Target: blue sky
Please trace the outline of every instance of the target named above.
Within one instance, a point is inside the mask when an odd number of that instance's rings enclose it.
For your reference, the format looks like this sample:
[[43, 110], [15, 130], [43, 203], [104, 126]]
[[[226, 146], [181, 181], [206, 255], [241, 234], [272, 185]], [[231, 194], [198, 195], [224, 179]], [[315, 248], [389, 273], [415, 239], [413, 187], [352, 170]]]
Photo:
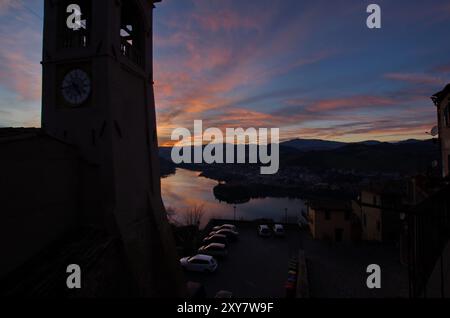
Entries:
[[[370, 139], [395, 140], [410, 138], [427, 138], [426, 132], [436, 123], [436, 113], [429, 97], [450, 82], [450, 42], [448, 38], [450, 19], [450, 5], [449, 1], [397, 0], [372, 1], [350, 0], [325, 1], [277, 0], [165, 0], [155, 9], [155, 83], [160, 141], [166, 143], [172, 130], [177, 127], [192, 127], [193, 120], [202, 119], [208, 127], [280, 127], [283, 139], [298, 138], [319, 138], [332, 140], [353, 141]], [[0, 50], [0, 126], [38, 126], [40, 121], [40, 69], [43, 12], [42, 1], [28, 0], [0, 0], [0, 28], [3, 44]], [[366, 26], [366, 6], [374, 2], [382, 7], [382, 30], [369, 30]]]

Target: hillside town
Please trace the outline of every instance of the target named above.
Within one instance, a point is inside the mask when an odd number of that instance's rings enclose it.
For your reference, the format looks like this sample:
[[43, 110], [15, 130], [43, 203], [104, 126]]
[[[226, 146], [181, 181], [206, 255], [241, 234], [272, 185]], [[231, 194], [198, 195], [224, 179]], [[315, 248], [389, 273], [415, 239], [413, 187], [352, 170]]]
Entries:
[[[249, 189], [247, 200], [261, 196], [276, 196], [297, 195], [305, 199], [306, 207], [296, 225], [287, 219], [284, 223], [285, 241], [258, 243], [248, 231], [257, 225], [271, 229], [277, 222], [269, 219], [251, 220], [213, 220], [197, 234], [195, 227], [191, 229], [190, 239], [186, 238], [186, 232], [175, 229], [177, 241], [180, 244], [180, 233], [184, 232], [184, 242], [200, 236], [196, 240], [213, 235], [210, 230], [220, 228], [225, 223], [235, 224], [231, 227], [240, 233], [239, 247], [232, 247], [237, 255], [251, 249], [264, 250], [273, 244], [275, 248], [284, 252], [279, 255], [278, 263], [270, 263], [266, 270], [278, 268], [287, 253], [291, 254], [298, 249], [298, 254], [293, 257], [304, 266], [297, 275], [294, 295], [288, 288], [283, 293], [274, 282], [272, 288], [259, 284], [258, 288], [268, 288], [260, 296], [289, 295], [297, 297], [443, 297], [450, 292], [450, 278], [445, 269], [450, 257], [449, 233], [450, 225], [450, 213], [449, 206], [450, 190], [448, 186], [450, 145], [449, 131], [450, 84], [432, 97], [439, 119], [437, 127], [439, 134], [433, 143], [438, 144], [440, 163], [426, 173], [409, 175], [365, 173], [351, 172], [354, 182], [329, 184], [304, 168], [296, 167], [290, 170], [282, 170], [275, 176], [259, 176], [250, 169], [236, 168], [213, 189], [217, 198], [229, 196], [234, 204], [245, 202], [245, 188], [237, 186], [245, 183]], [[203, 284], [206, 289], [218, 291], [225, 286], [242, 296], [248, 296], [259, 291], [240, 285], [238, 281], [221, 274], [213, 278], [188, 274], [188, 278]], [[355, 273], [371, 263], [379, 264], [383, 270], [384, 282], [389, 287], [377, 292], [368, 292], [363, 283], [365, 272]], [[244, 275], [257, 281], [262, 279], [256, 271], [246, 272], [245, 265], [231, 265], [229, 260], [223, 264], [228, 268], [242, 267], [234, 275]], [[201, 243], [179, 246], [181, 255], [191, 255]], [[200, 176], [221, 180], [216, 170], [206, 171]], [[335, 169], [332, 173], [341, 176], [349, 172]], [[347, 281], [346, 287], [338, 286], [340, 278]], [[310, 193], [305, 191], [305, 184], [312, 184]], [[283, 260], [278, 274], [282, 278], [282, 264], [289, 260]], [[253, 257], [263, 259], [264, 252]], [[281, 185], [284, 191], [277, 191]], [[225, 276], [229, 281], [222, 280]]]

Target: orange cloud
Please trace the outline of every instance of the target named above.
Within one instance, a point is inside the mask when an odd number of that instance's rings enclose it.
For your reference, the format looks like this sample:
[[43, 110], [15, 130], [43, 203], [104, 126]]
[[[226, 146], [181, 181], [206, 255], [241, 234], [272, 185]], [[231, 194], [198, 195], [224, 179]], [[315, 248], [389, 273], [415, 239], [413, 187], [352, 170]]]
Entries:
[[358, 108], [362, 108], [382, 106], [389, 106], [397, 104], [399, 102], [391, 98], [375, 96], [352, 96], [354, 97], [339, 98], [322, 100], [314, 103], [306, 109], [309, 111], [313, 111], [315, 112], [319, 111], [342, 110]]
[[[237, 100], [242, 100], [243, 96], [235, 95], [235, 91], [244, 89], [248, 91], [296, 68], [319, 61], [329, 56], [330, 52], [320, 52], [316, 54], [303, 54], [296, 49], [299, 42], [311, 33], [310, 21], [317, 21], [317, 16], [321, 12], [306, 9], [302, 19], [297, 19], [268, 38], [264, 31], [270, 27], [272, 20], [277, 13], [277, 7], [268, 2], [258, 14], [251, 15], [235, 10], [232, 6], [221, 1], [195, 1], [195, 10], [164, 21], [172, 33], [167, 37], [157, 36], [155, 41], [156, 49], [166, 50], [171, 49], [177, 52], [157, 58], [155, 65], [155, 77], [157, 104], [163, 117], [162, 124], [167, 125], [164, 119], [169, 119], [171, 123], [184, 120], [188, 114], [197, 113], [199, 117], [206, 112], [226, 106]], [[285, 57], [293, 54], [298, 56], [287, 66]], [[252, 37], [246, 37], [242, 30], [253, 30]], [[276, 56], [274, 66], [261, 61], [272, 61]], [[176, 116], [166, 117], [163, 113], [169, 113]], [[239, 34], [234, 34], [234, 30], [239, 30]]]

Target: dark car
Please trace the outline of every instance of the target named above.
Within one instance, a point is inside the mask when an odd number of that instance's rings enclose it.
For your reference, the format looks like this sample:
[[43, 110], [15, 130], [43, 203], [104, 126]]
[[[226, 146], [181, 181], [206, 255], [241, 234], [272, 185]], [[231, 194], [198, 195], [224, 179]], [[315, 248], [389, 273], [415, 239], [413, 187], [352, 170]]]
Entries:
[[266, 238], [271, 236], [272, 234], [268, 225], [259, 225], [257, 231], [259, 236], [264, 237]]
[[215, 232], [211, 232], [210, 235], [225, 235], [229, 241], [234, 241], [238, 239], [239, 235], [239, 233], [230, 229], [222, 229], [220, 230]]
[[206, 245], [208, 244], [217, 243], [227, 245], [228, 243], [228, 241], [227, 236], [219, 234], [214, 234], [216, 235], [211, 235], [203, 239], [203, 243]]
[[198, 254], [209, 255], [215, 257], [225, 258], [228, 254], [227, 250], [226, 245], [218, 243], [211, 243], [211, 244], [203, 246], [202, 247], [198, 249]]

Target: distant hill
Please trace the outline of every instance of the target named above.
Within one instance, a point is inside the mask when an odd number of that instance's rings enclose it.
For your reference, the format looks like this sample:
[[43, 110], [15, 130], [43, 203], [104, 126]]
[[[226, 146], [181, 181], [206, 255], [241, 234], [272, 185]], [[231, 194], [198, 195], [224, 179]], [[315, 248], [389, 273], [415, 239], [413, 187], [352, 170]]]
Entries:
[[282, 159], [284, 165], [291, 166], [301, 166], [319, 169], [353, 169], [361, 171], [376, 172], [385, 172], [416, 173], [426, 171], [431, 165], [434, 160], [438, 159], [439, 154], [439, 150], [437, 146], [432, 140], [422, 141], [415, 141], [394, 143], [380, 143], [372, 144], [358, 143], [348, 144], [337, 149], [305, 152], [294, 154]]
[[[439, 155], [439, 150], [437, 145], [431, 140], [414, 140], [414, 139], [391, 143], [376, 141], [366, 141], [354, 143], [348, 143], [318, 140], [298, 139], [280, 143], [280, 158], [282, 167], [291, 166], [301, 166], [319, 170], [324, 169], [340, 169], [375, 172], [421, 173], [430, 168], [433, 161], [438, 159]], [[159, 149], [160, 155], [165, 160], [164, 165], [170, 167], [171, 161], [171, 147], [163, 147]]]
[[400, 142], [395, 142], [395, 144], [419, 144], [423, 141], [415, 139], [407, 139], [409, 140], [398, 141]]
[[382, 142], [374, 140], [370, 140], [366, 141], [358, 142], [359, 144], [370, 145], [378, 145], [382, 143]]
[[169, 160], [171, 160], [171, 155], [172, 147], [159, 147], [159, 156], [164, 159]]
[[[348, 145], [355, 144], [361, 144], [370, 146], [383, 144], [384, 143], [376, 140], [370, 140], [353, 143], [340, 142], [334, 141], [329, 141], [317, 139], [294, 139], [281, 143], [280, 145], [296, 149], [305, 152], [309, 151], [332, 150], [340, 148]], [[421, 140], [411, 139], [397, 142], [392, 142], [389, 144], [406, 144], [421, 143]]]
[[348, 145], [346, 143], [333, 141], [329, 141], [313, 139], [295, 139], [281, 143], [281, 145], [303, 151], [329, 150], [337, 149], [343, 146]]

